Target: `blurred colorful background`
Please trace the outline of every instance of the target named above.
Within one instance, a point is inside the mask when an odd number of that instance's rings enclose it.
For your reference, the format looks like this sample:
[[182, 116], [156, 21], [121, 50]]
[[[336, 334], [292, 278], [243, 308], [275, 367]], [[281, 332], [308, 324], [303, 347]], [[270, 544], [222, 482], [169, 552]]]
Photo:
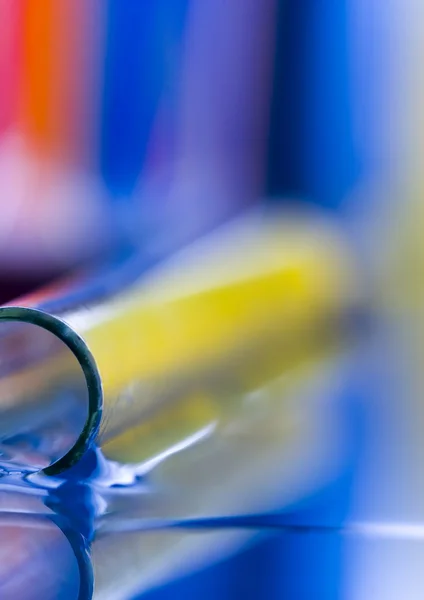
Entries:
[[347, 6], [280, 3], [268, 0], [259, 8], [255, 2], [203, 2], [201, 9], [188, 0], [158, 1], [152, 7], [143, 2], [41, 0], [1, 1], [1, 172], [3, 203], [1, 241], [2, 270], [11, 274], [57, 271], [83, 260], [100, 257], [122, 245], [171, 250], [264, 197], [288, 197], [284, 202], [306, 201], [329, 207], [340, 207], [357, 182], [364, 157], [360, 155], [354, 94], [352, 43], [355, 38]]
[[[82, 305], [91, 297], [120, 291], [195, 242], [215, 233], [215, 242], [206, 248], [207, 260], [182, 276], [208, 282], [238, 248], [238, 237], [229, 239], [219, 229], [256, 212], [283, 218], [278, 251], [289, 257], [303, 248], [316, 257], [318, 266], [307, 265], [318, 277], [333, 265], [331, 256], [341, 259], [345, 272], [328, 280], [351, 332], [318, 385], [306, 374], [298, 375], [321, 400], [305, 402], [303, 386], [293, 393], [295, 407], [311, 428], [304, 428], [293, 464], [301, 485], [274, 466], [269, 478], [284, 490], [274, 498], [274, 512], [246, 527], [250, 534], [227, 542], [228, 530], [198, 533], [192, 546], [170, 533], [163, 543], [147, 541], [143, 553], [132, 552], [124, 560], [134, 562], [130, 586], [116, 577], [115, 587], [103, 577], [113, 561], [115, 544], [127, 545], [127, 540], [102, 542], [93, 548], [101, 598], [225, 598], [308, 600], [421, 599], [424, 509], [422, 370], [424, 323], [423, 259], [424, 171], [422, 167], [424, 78], [419, 67], [424, 51], [422, 29], [424, 6], [417, 0], [379, 2], [369, 0], [135, 0], [0, 0], [0, 301], [4, 303], [58, 279], [83, 276], [90, 283], [76, 295]], [[367, 534], [351, 540], [339, 528], [350, 522], [393, 525], [394, 534], [383, 539]], [[328, 527], [327, 534], [303, 533], [283, 527]], [[229, 474], [222, 484], [233, 494], [253, 494], [251, 487], [231, 488]], [[276, 328], [286, 317], [271, 304]], [[267, 239], [257, 237], [258, 249], [267, 247]], [[313, 295], [304, 302], [315, 311]], [[237, 281], [237, 265], [228, 277]]]

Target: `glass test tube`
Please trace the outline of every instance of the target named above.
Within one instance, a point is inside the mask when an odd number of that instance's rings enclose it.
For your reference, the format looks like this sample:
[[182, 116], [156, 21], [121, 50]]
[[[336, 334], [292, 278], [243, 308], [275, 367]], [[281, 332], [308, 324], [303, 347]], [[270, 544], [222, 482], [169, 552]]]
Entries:
[[302, 382], [302, 373], [334, 353], [345, 332], [346, 315], [359, 301], [352, 265], [335, 229], [321, 218], [273, 215], [269, 217], [254, 214], [221, 228], [145, 274], [138, 282], [110, 299], [54, 316], [27, 306], [1, 308], [0, 369], [1, 416], [0, 443], [3, 466], [10, 464], [55, 474], [75, 463], [95, 438], [109, 460], [131, 466], [136, 476], [163, 470], [165, 466], [196, 453], [206, 440], [221, 440], [215, 445], [229, 448], [247, 446], [256, 438], [284, 440], [292, 426], [285, 404], [290, 373]]

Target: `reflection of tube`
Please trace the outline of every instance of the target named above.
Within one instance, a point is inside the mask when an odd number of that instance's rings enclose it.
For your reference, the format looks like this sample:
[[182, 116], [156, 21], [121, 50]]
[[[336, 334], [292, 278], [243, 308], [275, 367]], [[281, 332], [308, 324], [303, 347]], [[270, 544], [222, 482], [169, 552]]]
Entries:
[[[351, 268], [336, 236], [316, 221], [292, 218], [286, 220], [274, 215], [273, 219], [249, 218], [218, 231], [209, 238], [195, 244], [146, 274], [140, 282], [113, 299], [86, 310], [80, 309], [62, 315], [68, 327], [59, 319], [51, 318], [58, 330], [66, 331], [66, 343], [73, 339], [72, 331], [79, 332], [88, 344], [97, 364], [104, 389], [105, 411], [99, 440], [107, 457], [119, 461], [148, 464], [165, 449], [231, 422], [247, 409], [235, 399], [240, 393], [259, 388], [263, 382], [286, 371], [290, 364], [300, 362], [328, 348], [339, 329], [342, 317], [355, 300], [351, 280]], [[51, 355], [44, 361], [50, 380], [61, 381], [67, 372], [59, 356]], [[65, 458], [49, 469], [51, 474], [78, 459], [79, 441]], [[26, 320], [36, 314], [15, 308], [14, 318]], [[18, 378], [12, 390], [18, 400], [22, 392]], [[0, 318], [11, 315], [8, 308], [0, 310]], [[99, 381], [95, 372], [92, 381]]]
[[42, 598], [46, 600], [88, 600], [92, 597], [93, 585], [93, 575], [87, 544], [82, 536], [71, 528], [68, 522], [50, 511], [36, 497], [1, 491], [0, 496], [0, 597], [4, 600], [38, 600]]

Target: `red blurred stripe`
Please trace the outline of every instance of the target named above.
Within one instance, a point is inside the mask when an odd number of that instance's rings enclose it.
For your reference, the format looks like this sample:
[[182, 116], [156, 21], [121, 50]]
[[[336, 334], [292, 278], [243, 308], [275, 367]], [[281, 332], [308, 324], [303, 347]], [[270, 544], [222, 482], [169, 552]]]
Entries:
[[22, 12], [22, 4], [21, 0], [1, 0], [0, 5], [0, 113], [0, 134], [16, 122], [21, 65], [21, 54]]

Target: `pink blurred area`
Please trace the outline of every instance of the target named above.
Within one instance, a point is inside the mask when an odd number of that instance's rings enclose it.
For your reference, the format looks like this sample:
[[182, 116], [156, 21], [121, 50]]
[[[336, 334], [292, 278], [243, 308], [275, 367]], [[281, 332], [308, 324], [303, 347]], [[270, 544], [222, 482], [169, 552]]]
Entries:
[[79, 2], [60, 1], [4, 0], [0, 5], [0, 300], [7, 298], [14, 292], [50, 278], [101, 251], [104, 241], [104, 210], [98, 185], [89, 170], [85, 154], [94, 155], [90, 139], [93, 135], [83, 117], [84, 109], [89, 103], [85, 81], [93, 52], [86, 27], [91, 24], [89, 11]]

